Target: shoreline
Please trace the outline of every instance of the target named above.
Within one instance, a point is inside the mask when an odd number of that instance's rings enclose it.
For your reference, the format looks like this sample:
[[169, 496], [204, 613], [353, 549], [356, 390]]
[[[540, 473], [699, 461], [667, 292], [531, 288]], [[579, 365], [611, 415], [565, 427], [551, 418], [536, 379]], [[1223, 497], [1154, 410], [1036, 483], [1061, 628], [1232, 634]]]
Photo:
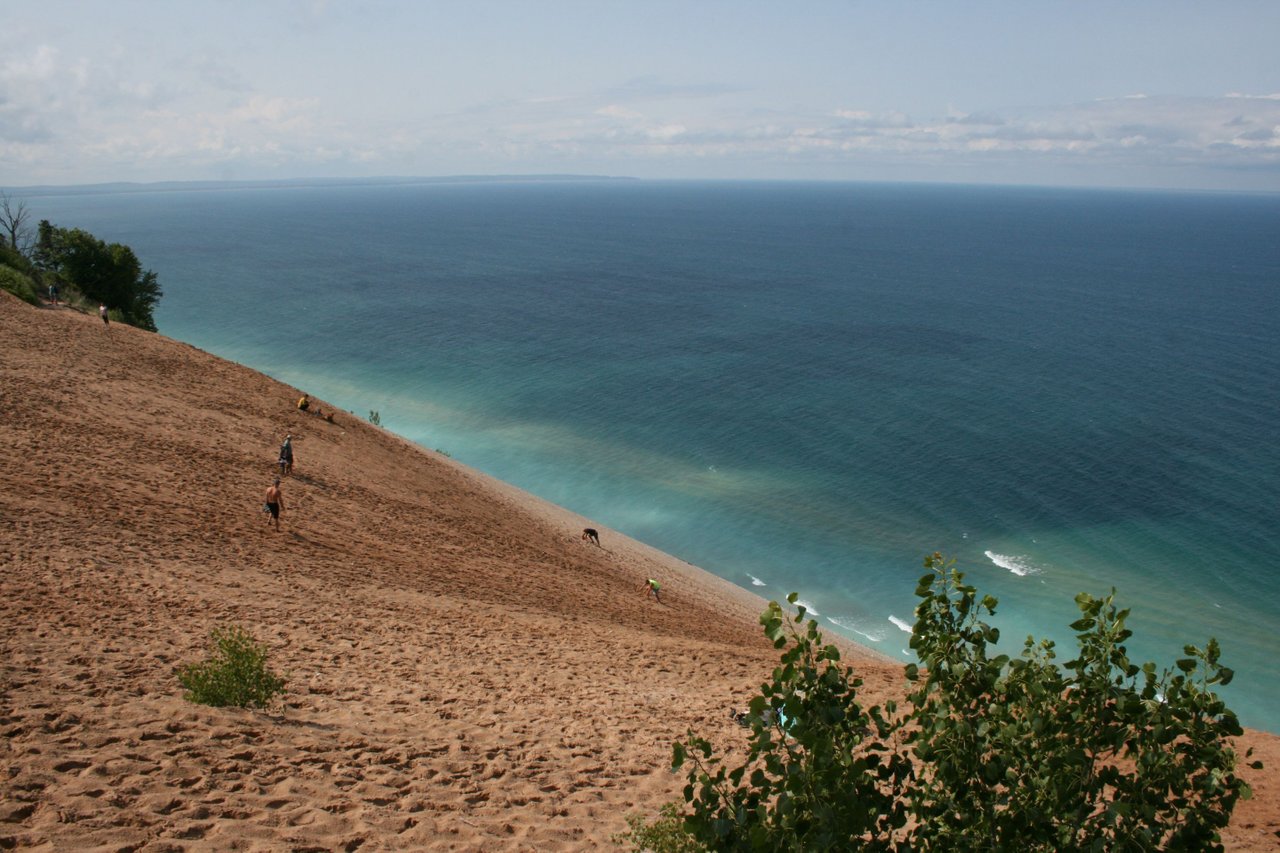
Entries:
[[[577, 540], [585, 527], [593, 527], [600, 532], [604, 551], [617, 555], [622, 564], [630, 566], [653, 566], [658, 575], [679, 578], [678, 587], [659, 577], [668, 596], [677, 588], [717, 607], [728, 619], [754, 626], [770, 600], [710, 571], [620, 532], [597, 521], [463, 463], [380, 425], [362, 424], [386, 435], [410, 452], [428, 455], [437, 463], [453, 468], [459, 476], [502, 498], [516, 511], [531, 515], [569, 539]], [[886, 666], [903, 668], [902, 662], [824, 626], [824, 641], [838, 647], [846, 661], [872, 661]], [[346, 412], [323, 399], [312, 397], [329, 411]], [[300, 395], [305, 390], [280, 382]], [[347, 412], [345, 417], [360, 422], [359, 416]], [[192, 346], [213, 358], [221, 357]], [[636, 574], [637, 584], [644, 580], [642, 574]], [[236, 363], [249, 371], [253, 368]]]
[[[756, 620], [766, 601], [748, 590], [343, 412], [334, 425], [295, 410], [292, 387], [181, 342], [67, 311], [31, 308], [0, 294], [0, 462], [7, 474], [0, 486], [0, 579], [0, 708], [6, 747], [0, 781], [0, 842], [17, 847], [319, 848], [561, 850], [607, 847], [629, 812], [650, 815], [678, 796], [685, 779], [668, 771], [672, 744], [691, 729], [724, 747], [741, 743], [741, 730], [725, 712], [743, 703], [778, 661]], [[269, 649], [269, 665], [287, 678], [285, 704], [266, 713], [194, 706], [183, 699], [173, 671], [206, 655], [212, 627], [241, 624]], [[1250, 730], [1240, 746], [1256, 746], [1268, 770], [1247, 773], [1256, 797], [1240, 805], [1225, 841], [1231, 850], [1271, 849], [1280, 823], [1280, 738]], [[870, 705], [901, 696], [903, 666], [827, 631], [864, 680], [859, 699]], [[275, 450], [286, 431], [295, 435], [296, 476], [284, 479], [285, 509], [279, 534], [264, 526], [260, 495], [273, 476]], [[661, 606], [639, 591], [650, 571], [664, 579]], [[584, 525], [601, 530], [602, 548], [579, 540]]]

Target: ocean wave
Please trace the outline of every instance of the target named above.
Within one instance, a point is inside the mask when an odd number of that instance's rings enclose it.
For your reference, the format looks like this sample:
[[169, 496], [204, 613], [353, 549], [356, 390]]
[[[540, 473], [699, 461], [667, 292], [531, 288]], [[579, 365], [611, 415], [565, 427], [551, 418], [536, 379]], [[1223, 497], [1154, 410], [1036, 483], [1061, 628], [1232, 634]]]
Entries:
[[828, 621], [840, 628], [864, 638], [869, 641], [878, 643], [886, 639], [888, 635], [887, 630], [877, 628], [867, 625], [861, 620], [849, 617], [826, 617]]
[[748, 576], [751, 580], [753, 586], [767, 586], [766, 582], [752, 575], [748, 574]]
[[1038, 569], [1029, 563], [1026, 557], [1001, 555], [988, 550], [983, 553], [993, 564], [1018, 576], [1026, 576], [1032, 574], [1038, 574]]
[[821, 615], [810, 603], [802, 599], [797, 599], [795, 603], [798, 607], [805, 607], [807, 616], [817, 616]]
[[907, 633], [913, 633], [913, 628], [911, 624], [891, 614], [888, 618], [888, 621], [895, 625], [901, 630]]

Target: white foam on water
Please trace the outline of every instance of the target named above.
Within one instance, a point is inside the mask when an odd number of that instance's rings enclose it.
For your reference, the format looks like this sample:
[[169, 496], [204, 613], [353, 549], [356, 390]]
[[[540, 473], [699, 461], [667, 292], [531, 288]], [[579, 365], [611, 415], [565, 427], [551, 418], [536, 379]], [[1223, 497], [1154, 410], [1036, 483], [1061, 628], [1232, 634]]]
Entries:
[[1026, 576], [1030, 574], [1037, 574], [1038, 570], [1029, 563], [1026, 557], [1001, 555], [988, 550], [983, 553], [993, 564], [1018, 576]]
[[888, 618], [888, 621], [895, 625], [901, 630], [907, 633], [913, 633], [913, 629], [912, 625], [897, 617], [891, 614]]
[[850, 617], [826, 617], [828, 621], [840, 628], [862, 637], [871, 642], [880, 642], [887, 638], [887, 630], [877, 628], [864, 624], [862, 620]]
[[815, 617], [821, 614], [808, 602], [802, 599], [797, 599], [795, 603], [798, 607], [804, 607], [806, 610], [806, 615]]
[[759, 587], [767, 586], [766, 582], [752, 575], [748, 574], [748, 576], [751, 580], [753, 586], [761, 586]]

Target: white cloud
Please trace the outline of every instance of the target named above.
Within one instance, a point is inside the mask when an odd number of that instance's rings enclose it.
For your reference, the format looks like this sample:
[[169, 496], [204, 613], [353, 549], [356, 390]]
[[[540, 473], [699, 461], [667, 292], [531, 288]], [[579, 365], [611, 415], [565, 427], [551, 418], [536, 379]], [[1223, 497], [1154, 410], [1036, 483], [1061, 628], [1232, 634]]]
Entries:
[[0, 69], [0, 80], [16, 83], [28, 83], [52, 78], [57, 69], [58, 50], [47, 45], [38, 45], [29, 55], [9, 55]]
[[163, 75], [122, 58], [107, 60], [68, 55], [46, 44], [8, 54], [0, 66], [0, 185], [184, 178], [565, 171], [595, 171], [656, 177], [694, 175], [712, 163], [722, 176], [875, 174], [883, 167], [957, 170], [1035, 164], [1050, 172], [1060, 167], [1166, 170], [1169, 185], [1185, 183], [1178, 175], [1198, 170], [1249, 170], [1261, 187], [1280, 190], [1280, 94], [1229, 94], [1215, 98], [1129, 94], [1072, 104], [998, 109], [949, 106], [941, 116], [837, 103], [824, 110], [768, 108], [743, 85], [670, 83], [649, 75], [595, 90], [526, 92], [440, 113], [405, 100], [400, 107], [358, 118], [330, 103], [327, 94], [286, 93], [252, 85], [239, 67], [203, 50], [162, 61]]
[[596, 115], [613, 118], [624, 119], [638, 119], [643, 118], [643, 114], [631, 109], [615, 104], [611, 104], [596, 110]]

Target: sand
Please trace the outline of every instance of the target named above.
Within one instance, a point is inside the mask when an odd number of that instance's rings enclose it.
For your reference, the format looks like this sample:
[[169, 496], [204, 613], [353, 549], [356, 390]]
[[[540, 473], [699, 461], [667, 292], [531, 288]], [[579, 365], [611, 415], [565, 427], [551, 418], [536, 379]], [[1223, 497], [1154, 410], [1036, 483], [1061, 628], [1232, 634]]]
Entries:
[[[34, 308], [0, 295], [0, 849], [95, 850], [575, 850], [607, 848], [629, 813], [649, 813], [678, 796], [684, 777], [668, 771], [671, 745], [691, 728], [725, 747], [743, 743], [744, 732], [727, 718], [766, 677], [777, 657], [755, 621], [766, 602], [714, 576], [407, 442], [342, 411], [332, 424], [293, 408], [300, 391], [171, 339], [60, 308]], [[283, 705], [266, 712], [200, 707], [184, 700], [175, 669], [206, 657], [212, 628], [240, 624], [269, 648], [271, 666], [288, 679]], [[1280, 845], [1280, 737], [1250, 731], [1240, 745], [1257, 747], [1269, 769], [1245, 772], [1257, 796], [1239, 807], [1226, 840], [1232, 850], [1271, 850]], [[846, 643], [870, 702], [902, 692], [901, 666]], [[270, 528], [261, 509], [279, 443], [293, 433], [296, 472], [285, 480], [282, 531]], [[646, 576], [662, 581], [661, 605], [641, 592]], [[601, 530], [602, 548], [579, 539], [586, 525]]]

